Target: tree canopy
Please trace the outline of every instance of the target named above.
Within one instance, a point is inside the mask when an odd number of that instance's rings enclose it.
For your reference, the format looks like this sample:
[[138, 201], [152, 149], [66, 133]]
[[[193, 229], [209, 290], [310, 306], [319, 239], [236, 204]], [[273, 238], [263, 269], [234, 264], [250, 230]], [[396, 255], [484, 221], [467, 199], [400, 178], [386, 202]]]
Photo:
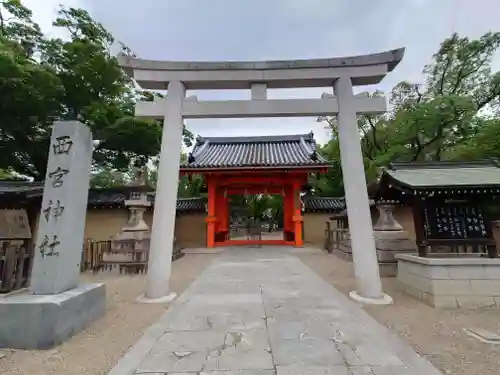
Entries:
[[[158, 121], [134, 118], [134, 105], [137, 100], [152, 100], [161, 94], [139, 90], [119, 66], [116, 53], [133, 54], [126, 46], [116, 41], [110, 32], [82, 9], [61, 7], [53, 24], [66, 38], [47, 37], [33, 20], [31, 11], [18, 0], [0, 0], [0, 156], [0, 177], [23, 176], [42, 179], [45, 173], [51, 127], [56, 119], [80, 120], [91, 128], [94, 138], [101, 141], [94, 151], [92, 186], [115, 186], [127, 181], [126, 172], [133, 163], [147, 163], [158, 159], [162, 126]], [[428, 65], [423, 68], [423, 82], [399, 82], [389, 94], [390, 111], [382, 116], [360, 116], [357, 121], [368, 181], [375, 179], [378, 169], [394, 161], [500, 159], [500, 73], [492, 70], [491, 59], [500, 46], [500, 33], [488, 32], [476, 40], [454, 34], [444, 40]], [[322, 195], [344, 195], [335, 118], [326, 118], [333, 131], [333, 139], [319, 150], [334, 165], [327, 175], [310, 181], [316, 193]], [[179, 196], [198, 195], [203, 186], [202, 178], [179, 180]], [[184, 127], [184, 143], [189, 146], [194, 136]], [[376, 91], [365, 95], [383, 95]]]
[[[139, 98], [153, 101], [153, 94], [137, 90], [132, 80], [123, 72], [113, 51], [118, 47], [122, 52], [131, 53], [127, 47], [117, 42], [103, 25], [93, 20], [87, 12], [81, 9], [61, 7], [53, 23], [54, 27], [66, 33], [68, 38], [50, 38], [43, 35], [39, 27], [32, 19], [32, 12], [21, 4], [21, 0], [0, 0], [0, 155], [0, 169], [11, 171], [37, 179], [44, 178], [51, 125], [57, 119], [81, 120], [91, 128], [94, 138], [102, 141], [94, 152], [94, 166], [114, 170], [126, 170], [134, 160], [145, 162], [159, 154], [162, 124], [152, 120], [134, 118], [134, 103]], [[189, 145], [194, 136], [184, 128], [184, 141]]]
[[[390, 110], [385, 116], [359, 116], [358, 121], [362, 150], [368, 182], [376, 177], [378, 168], [394, 161], [457, 160], [476, 160], [488, 158], [500, 158], [500, 72], [493, 72], [491, 66], [492, 58], [500, 45], [500, 33], [488, 32], [478, 39], [471, 39], [454, 34], [443, 42], [431, 61], [423, 70], [423, 81], [419, 83], [402, 81], [394, 87], [390, 95]], [[323, 156], [332, 161], [334, 166], [328, 175], [315, 180], [313, 184], [317, 193], [323, 195], [343, 195], [339, 145], [334, 118], [323, 119], [332, 127], [333, 135], [332, 140], [320, 150]], [[366, 95], [379, 95], [382, 93], [374, 92]]]

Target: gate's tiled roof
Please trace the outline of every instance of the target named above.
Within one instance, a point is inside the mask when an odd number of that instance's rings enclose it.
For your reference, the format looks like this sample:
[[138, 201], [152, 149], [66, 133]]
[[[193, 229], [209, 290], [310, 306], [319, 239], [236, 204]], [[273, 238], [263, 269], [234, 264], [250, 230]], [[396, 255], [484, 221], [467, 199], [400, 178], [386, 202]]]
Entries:
[[316, 145], [313, 133], [296, 135], [247, 137], [218, 137], [198, 138], [195, 146], [186, 163], [182, 165], [180, 169], [226, 169], [252, 167], [269, 168], [328, 167], [328, 162], [316, 153]]

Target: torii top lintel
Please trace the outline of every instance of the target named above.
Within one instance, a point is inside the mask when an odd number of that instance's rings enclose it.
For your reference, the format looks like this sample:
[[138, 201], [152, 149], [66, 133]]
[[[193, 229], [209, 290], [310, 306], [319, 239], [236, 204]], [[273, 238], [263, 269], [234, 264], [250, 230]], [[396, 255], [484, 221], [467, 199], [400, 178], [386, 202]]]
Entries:
[[321, 87], [331, 86], [333, 81], [342, 76], [347, 76], [351, 77], [353, 85], [369, 85], [379, 83], [387, 73], [393, 70], [403, 58], [405, 48], [401, 48], [380, 53], [346, 57], [319, 59], [271, 61], [246, 61], [206, 62], [192, 61], [188, 62], [172, 61], [159, 61], [140, 59], [124, 55], [119, 56], [120, 65], [143, 89], [165, 89], [170, 81], [182, 81], [187, 89], [248, 89], [251, 83], [265, 83], [270, 88]]

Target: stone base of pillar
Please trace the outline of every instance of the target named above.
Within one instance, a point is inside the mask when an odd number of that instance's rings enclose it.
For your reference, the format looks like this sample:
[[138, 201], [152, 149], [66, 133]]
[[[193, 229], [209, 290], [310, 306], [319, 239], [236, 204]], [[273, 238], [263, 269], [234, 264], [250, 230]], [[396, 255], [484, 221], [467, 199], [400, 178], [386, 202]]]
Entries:
[[149, 298], [144, 294], [140, 295], [136, 300], [137, 302], [147, 304], [156, 304], [167, 303], [171, 302], [177, 297], [176, 293], [172, 292], [166, 296], [158, 298]]
[[364, 297], [360, 295], [359, 295], [357, 291], [353, 291], [349, 293], [349, 295], [354, 301], [364, 304], [379, 305], [388, 305], [393, 303], [393, 299], [389, 295], [383, 294], [378, 298], [374, 298]]
[[48, 295], [33, 295], [26, 290], [0, 299], [0, 348], [40, 350], [48, 349], [61, 344], [71, 337], [86, 328], [89, 324], [105, 315], [106, 309], [106, 289], [104, 284], [81, 284], [75, 288], [58, 294]]
[[397, 231], [391, 230], [385, 231], [375, 230], [374, 232], [375, 244], [377, 256], [377, 260], [379, 264], [380, 273], [381, 277], [397, 277], [397, 260], [395, 257], [396, 254], [416, 254], [418, 250], [415, 242], [409, 238], [407, 233], [402, 230]]

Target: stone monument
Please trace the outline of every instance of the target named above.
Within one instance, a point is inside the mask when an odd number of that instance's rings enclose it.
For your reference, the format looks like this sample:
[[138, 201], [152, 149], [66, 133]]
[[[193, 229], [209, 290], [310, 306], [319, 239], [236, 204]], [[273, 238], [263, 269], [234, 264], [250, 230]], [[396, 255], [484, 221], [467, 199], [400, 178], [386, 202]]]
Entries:
[[27, 349], [46, 349], [59, 344], [84, 328], [91, 322], [105, 314], [105, 284], [79, 284], [79, 275], [85, 225], [89, 184], [89, 173], [92, 157], [92, 135], [88, 127], [76, 121], [55, 122], [53, 127], [42, 203], [37, 234], [30, 289], [0, 299], [0, 347]]
[[393, 211], [395, 206], [395, 202], [379, 202], [376, 206], [379, 212], [379, 217], [373, 228], [374, 232], [375, 244], [380, 273], [384, 277], [395, 277], [397, 274], [397, 260], [395, 257], [396, 254], [407, 253], [417, 253], [417, 248], [416, 243], [409, 238], [408, 234], [404, 231], [402, 226], [393, 218]]

